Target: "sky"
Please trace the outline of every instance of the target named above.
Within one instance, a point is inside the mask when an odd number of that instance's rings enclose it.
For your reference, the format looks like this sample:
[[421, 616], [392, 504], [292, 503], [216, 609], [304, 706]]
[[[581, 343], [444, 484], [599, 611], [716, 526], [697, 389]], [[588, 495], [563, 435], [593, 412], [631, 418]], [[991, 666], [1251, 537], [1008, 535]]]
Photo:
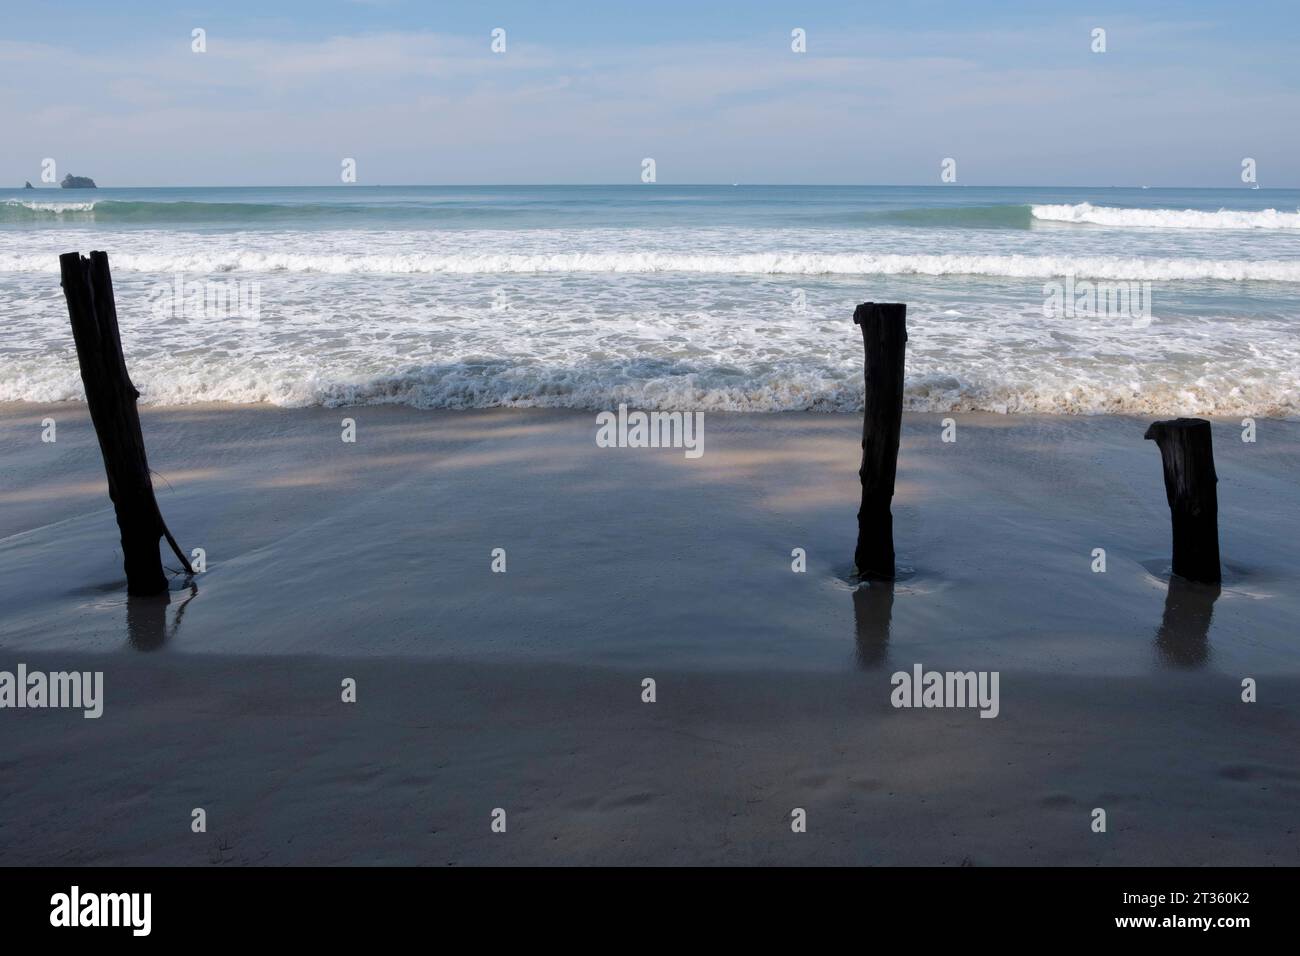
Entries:
[[[338, 0], [197, 3], [89, 2], [10, 3], [0, 22], [0, 186], [41, 185], [42, 160], [54, 158], [57, 174], [92, 175], [101, 186], [317, 185], [340, 184], [343, 160], [354, 159], [359, 184], [639, 183], [645, 158], [652, 158], [659, 183], [939, 184], [943, 160], [952, 158], [960, 185], [1241, 186], [1242, 160], [1254, 159], [1261, 186], [1300, 187], [1300, 2], [930, 2], [779, 2], [748, 0], [462, 3]], [[791, 49], [796, 28], [806, 35], [806, 53]], [[1105, 53], [1093, 52], [1095, 29], [1105, 30]], [[206, 50], [194, 51], [194, 30], [205, 30]], [[496, 29], [504, 30], [505, 51], [491, 50]]]

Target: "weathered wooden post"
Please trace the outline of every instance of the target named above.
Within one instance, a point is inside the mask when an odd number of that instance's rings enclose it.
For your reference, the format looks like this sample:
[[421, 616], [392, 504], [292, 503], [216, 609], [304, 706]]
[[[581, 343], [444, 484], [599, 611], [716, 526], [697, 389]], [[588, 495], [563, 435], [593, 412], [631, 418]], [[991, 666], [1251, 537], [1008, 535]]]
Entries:
[[165, 536], [188, 573], [194, 572], [166, 527], [156, 501], [150, 477], [136, 402], [139, 394], [129, 379], [123, 356], [107, 254], [94, 250], [87, 260], [74, 251], [60, 256], [61, 276], [89, 410], [103, 456], [109, 489], [121, 535], [129, 595], [152, 595], [168, 589], [159, 554], [159, 539]]
[[1214, 465], [1210, 422], [1203, 419], [1180, 418], [1152, 423], [1143, 438], [1156, 441], [1162, 456], [1164, 479], [1168, 503], [1171, 510], [1173, 542], [1173, 573], [1191, 581], [1214, 584], [1221, 583], [1221, 573], [1217, 519], [1217, 477]]
[[891, 504], [894, 493], [898, 451], [900, 441], [906, 334], [906, 304], [863, 303], [856, 308], [853, 321], [862, 328], [865, 354], [864, 362], [865, 390], [861, 467], [859, 473], [862, 489], [861, 505], [858, 515], [859, 532], [854, 559], [859, 577], [869, 580], [893, 580], [895, 576], [895, 554], [893, 545]]

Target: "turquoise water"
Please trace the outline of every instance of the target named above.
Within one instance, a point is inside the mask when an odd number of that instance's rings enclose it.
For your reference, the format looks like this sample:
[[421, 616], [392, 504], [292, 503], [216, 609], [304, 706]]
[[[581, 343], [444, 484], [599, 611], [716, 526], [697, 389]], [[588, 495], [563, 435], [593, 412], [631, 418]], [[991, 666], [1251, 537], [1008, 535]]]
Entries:
[[909, 303], [908, 406], [926, 410], [1297, 415], [1300, 366], [1295, 297], [1300, 288], [1300, 191], [1067, 188], [685, 186], [655, 185], [575, 187], [394, 187], [11, 190], [0, 192], [0, 305], [7, 334], [1, 345], [0, 400], [75, 400], [81, 392], [56, 271], [59, 252], [100, 248], [110, 255], [133, 375], [146, 401], [168, 403], [216, 400], [290, 405], [393, 402], [433, 407], [516, 405], [764, 410], [857, 408], [861, 400], [860, 349], [850, 317], [857, 301], [890, 300]]
[[[82, 223], [111, 226], [172, 224], [199, 229], [328, 228], [399, 229], [449, 228], [552, 229], [559, 227], [629, 227], [876, 228], [899, 224], [923, 227], [957, 226], [1028, 229], [1037, 224], [1030, 213], [1033, 205], [1089, 203], [1134, 210], [1262, 211], [1271, 209], [1298, 214], [1300, 190], [1201, 189], [830, 186], [651, 186], [342, 186], [334, 187], [102, 188], [95, 190], [0, 190], [0, 222], [6, 229], [67, 226]], [[53, 216], [58, 206], [93, 204], [93, 210], [65, 209]]]

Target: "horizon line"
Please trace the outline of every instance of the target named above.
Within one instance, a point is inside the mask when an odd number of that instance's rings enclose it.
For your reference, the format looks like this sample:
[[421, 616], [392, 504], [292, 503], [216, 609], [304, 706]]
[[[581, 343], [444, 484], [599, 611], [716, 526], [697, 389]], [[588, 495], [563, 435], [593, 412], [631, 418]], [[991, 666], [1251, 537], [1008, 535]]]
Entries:
[[[668, 187], [675, 188], [754, 188], [905, 188], [949, 190], [971, 188], [994, 189], [1124, 189], [1147, 190], [1152, 189], [1203, 190], [1298, 190], [1300, 186], [1266, 186], [1259, 184], [1242, 184], [1230, 186], [1083, 184], [1052, 185], [1032, 184], [835, 183], [759, 182], [722, 182], [658, 183], [599, 182], [521, 183], [393, 183], [213, 184], [151, 185], [139, 184], [86, 187], [63, 187], [57, 184], [32, 185], [32, 191], [56, 190], [60, 192], [105, 189], [299, 189], [412, 188], [597, 188], [613, 187], [640, 188]], [[28, 191], [26, 185], [2, 187], [8, 190]]]

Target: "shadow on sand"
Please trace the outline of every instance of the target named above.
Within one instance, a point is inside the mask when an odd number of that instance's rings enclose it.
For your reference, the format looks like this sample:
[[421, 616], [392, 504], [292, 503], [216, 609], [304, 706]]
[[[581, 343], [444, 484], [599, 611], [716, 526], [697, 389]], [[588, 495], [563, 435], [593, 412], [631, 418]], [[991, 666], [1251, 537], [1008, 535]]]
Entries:
[[853, 592], [854, 615], [858, 665], [865, 669], [883, 665], [887, 657], [894, 597], [894, 582], [890, 581], [862, 582]]
[[158, 650], [178, 631], [186, 606], [198, 593], [197, 585], [190, 579], [186, 579], [185, 591], [177, 592], [185, 595], [176, 608], [176, 612], [169, 630], [167, 617], [173, 593], [169, 590], [160, 594], [144, 597], [130, 596], [127, 601], [127, 638], [129, 646], [138, 651], [147, 652]]
[[1208, 637], [1213, 615], [1213, 607], [1221, 592], [1220, 586], [1193, 582], [1176, 575], [1170, 575], [1162, 620], [1155, 639], [1157, 654], [1164, 664], [1181, 667], [1198, 667], [1204, 665], [1210, 658]]

